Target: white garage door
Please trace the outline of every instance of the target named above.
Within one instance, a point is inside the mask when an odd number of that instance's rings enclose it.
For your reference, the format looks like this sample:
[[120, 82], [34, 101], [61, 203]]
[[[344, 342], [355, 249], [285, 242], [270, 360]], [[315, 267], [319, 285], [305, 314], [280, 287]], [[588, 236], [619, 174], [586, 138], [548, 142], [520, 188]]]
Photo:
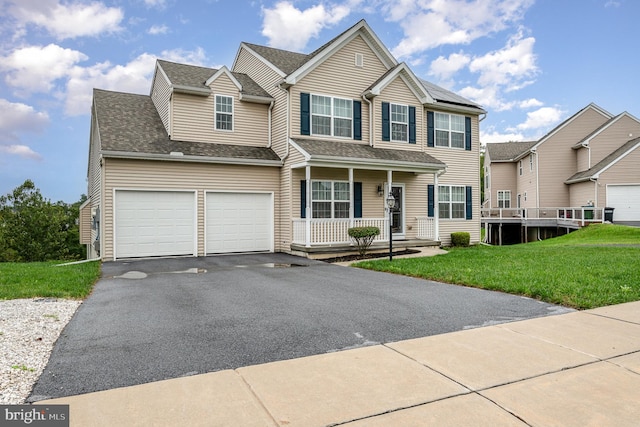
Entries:
[[263, 193], [242, 193], [208, 192], [206, 196], [206, 253], [220, 253], [262, 251], [273, 251], [273, 218], [272, 195]]
[[640, 221], [640, 185], [611, 185], [607, 187], [607, 206], [615, 208], [613, 215], [614, 222], [621, 221]]
[[193, 192], [148, 191], [139, 191], [117, 190], [115, 196], [115, 258], [180, 255], [197, 255], [195, 232], [195, 200]]

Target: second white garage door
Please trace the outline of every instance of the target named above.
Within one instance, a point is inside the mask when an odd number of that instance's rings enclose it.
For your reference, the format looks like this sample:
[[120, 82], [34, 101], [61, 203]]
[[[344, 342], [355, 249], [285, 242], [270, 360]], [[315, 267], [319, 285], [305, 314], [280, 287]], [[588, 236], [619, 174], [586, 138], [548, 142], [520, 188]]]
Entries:
[[243, 193], [221, 192], [206, 192], [206, 252], [210, 254], [219, 253], [262, 251], [273, 251], [273, 196], [269, 193]]
[[615, 208], [613, 215], [614, 223], [618, 221], [640, 221], [640, 185], [609, 185], [607, 188], [607, 206]]

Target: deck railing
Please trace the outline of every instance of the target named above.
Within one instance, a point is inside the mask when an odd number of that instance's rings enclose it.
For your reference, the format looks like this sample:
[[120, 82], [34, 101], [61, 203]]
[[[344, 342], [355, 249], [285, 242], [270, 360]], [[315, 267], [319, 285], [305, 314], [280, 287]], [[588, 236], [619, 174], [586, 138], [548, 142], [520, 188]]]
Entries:
[[485, 208], [481, 209], [481, 217], [484, 219], [510, 219], [535, 220], [554, 220], [559, 224], [568, 223], [584, 225], [593, 222], [604, 222], [604, 208], [583, 206], [585, 207], [560, 207], [538, 208]]

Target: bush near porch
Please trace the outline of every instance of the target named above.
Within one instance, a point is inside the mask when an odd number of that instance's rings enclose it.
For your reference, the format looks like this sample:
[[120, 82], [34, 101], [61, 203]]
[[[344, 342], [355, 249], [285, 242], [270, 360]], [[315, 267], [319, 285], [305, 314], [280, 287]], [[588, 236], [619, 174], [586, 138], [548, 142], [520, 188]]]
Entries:
[[500, 291], [529, 297], [552, 303], [580, 309], [585, 309], [640, 300], [640, 279], [638, 259], [640, 259], [640, 228], [636, 228], [610, 224], [595, 224], [564, 236], [539, 242], [499, 247], [481, 245], [467, 248], [452, 248], [447, 255], [430, 257], [367, 261], [356, 263], [357, 267], [406, 275], [444, 282]]

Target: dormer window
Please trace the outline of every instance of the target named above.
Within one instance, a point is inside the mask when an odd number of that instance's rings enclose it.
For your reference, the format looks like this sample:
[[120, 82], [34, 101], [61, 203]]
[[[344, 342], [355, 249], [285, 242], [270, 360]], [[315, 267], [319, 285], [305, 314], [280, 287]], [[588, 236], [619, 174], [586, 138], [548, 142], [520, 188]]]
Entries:
[[229, 96], [219, 95], [215, 95], [215, 129], [218, 130], [233, 131], [233, 97]]

